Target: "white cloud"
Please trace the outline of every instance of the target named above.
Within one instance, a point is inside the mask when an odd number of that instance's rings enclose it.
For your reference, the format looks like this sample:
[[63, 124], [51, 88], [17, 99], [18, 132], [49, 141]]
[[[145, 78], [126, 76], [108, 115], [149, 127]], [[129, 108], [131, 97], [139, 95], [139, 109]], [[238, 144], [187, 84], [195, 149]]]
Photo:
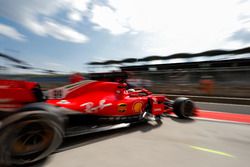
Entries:
[[[87, 19], [94, 24], [91, 28], [97, 31], [105, 30], [113, 35], [130, 34], [134, 34], [134, 38], [140, 38], [140, 44], [146, 54], [169, 54], [177, 52], [196, 52], [210, 49], [225, 48], [235, 48], [250, 44], [246, 42], [243, 44], [239, 36], [239, 30], [250, 31], [250, 1], [246, 1], [239, 3], [241, 0], [190, 0], [186, 1], [180, 0], [103, 0], [101, 1], [79, 0], [7, 0], [2, 0], [0, 7], [0, 16], [10, 19], [22, 25], [34, 33], [41, 36], [49, 36], [60, 40], [78, 43], [83, 43], [88, 41], [88, 37], [77, 29], [75, 24], [69, 25], [72, 23], [79, 23]], [[66, 19], [67, 26], [61, 21]], [[230, 38], [233, 34], [236, 40]], [[67, 18], [59, 18], [59, 16], [66, 17]]]
[[110, 7], [104, 6], [94, 5], [93, 9], [92, 10], [92, 14], [91, 21], [97, 25], [101, 28], [109, 30], [111, 33], [115, 35], [122, 34], [129, 31], [129, 29], [125, 26], [127, 25], [122, 24], [123, 19], [119, 17], [116, 12], [109, 8]]
[[91, 1], [89, 0], [65, 0], [67, 4], [67, 5], [71, 6], [67, 16], [68, 16], [69, 19], [73, 21], [78, 22], [82, 21], [83, 18], [88, 9], [88, 3]]
[[71, 9], [81, 12], [85, 12], [88, 8], [88, 3], [91, 1], [89, 0], [65, 0], [67, 6], [68, 4], [71, 8]]
[[15, 40], [21, 41], [25, 41], [26, 40], [24, 35], [19, 32], [14, 28], [7, 25], [1, 24], [0, 22], [0, 35], [1, 35], [11, 38]]
[[51, 36], [52, 36], [57, 39], [61, 40], [66, 41], [77, 43], [82, 43], [88, 41], [88, 38], [84, 35], [76, 31], [71, 28], [60, 24], [52, 21], [45, 21], [44, 24], [46, 28], [46, 33]]
[[60, 40], [79, 43], [83, 43], [87, 41], [87, 36], [79, 32], [75, 29], [68, 26], [64, 25], [53, 19], [59, 19], [55, 16], [62, 11], [72, 15], [72, 13], [78, 13], [78, 16], [72, 16], [69, 18], [73, 21], [79, 21], [83, 18], [84, 13], [87, 9], [87, 5], [90, 0], [52, 0], [54, 1], [46, 0], [42, 0], [44, 1], [38, 0], [10, 0], [6, 1], [2, 1], [0, 8], [0, 16], [7, 18], [18, 23], [22, 25], [34, 33], [41, 36], [50, 36]]
[[[241, 44], [239, 43], [229, 41], [229, 37], [235, 32], [239, 30], [241, 27], [246, 26], [246, 17], [250, 21], [249, 17], [250, 15], [250, 5], [246, 5], [247, 2], [243, 3], [240, 5], [238, 0], [211, 0], [207, 1], [195, 0], [189, 0], [187, 1], [179, 0], [109, 0], [109, 6], [101, 6], [95, 5], [93, 8], [91, 21], [100, 27], [107, 30], [113, 34], [122, 34], [128, 32], [144, 32], [145, 34], [142, 45], [143, 44], [149, 54], [167, 54], [177, 52], [188, 51], [195, 52], [210, 49], [224, 48], [228, 46], [235, 47]], [[240, 21], [239, 16], [242, 16]]]
[[68, 17], [70, 20], [78, 22], [82, 20], [82, 18], [81, 13], [76, 11], [71, 11], [73, 12], [68, 13]]

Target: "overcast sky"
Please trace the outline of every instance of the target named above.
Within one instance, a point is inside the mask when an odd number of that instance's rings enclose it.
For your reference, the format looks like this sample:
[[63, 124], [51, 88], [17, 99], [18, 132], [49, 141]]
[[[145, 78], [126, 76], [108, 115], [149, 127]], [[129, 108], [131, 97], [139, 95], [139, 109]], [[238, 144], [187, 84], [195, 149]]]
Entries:
[[34, 66], [63, 71], [86, 71], [85, 63], [93, 61], [100, 61], [110, 59], [121, 59], [133, 57], [145, 57], [151, 55], [166, 55], [181, 52], [198, 52], [213, 49], [233, 49], [250, 46], [250, 1], [246, 0], [92, 0], [0, 0], [0, 52], [3, 52], [28, 62]]

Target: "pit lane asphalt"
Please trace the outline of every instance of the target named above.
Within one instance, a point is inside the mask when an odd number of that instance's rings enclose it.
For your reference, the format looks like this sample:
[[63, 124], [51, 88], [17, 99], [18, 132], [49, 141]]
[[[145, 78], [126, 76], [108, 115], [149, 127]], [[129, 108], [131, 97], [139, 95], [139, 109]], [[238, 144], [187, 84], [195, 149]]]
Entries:
[[[250, 166], [249, 158], [250, 152], [250, 125], [230, 123], [217, 122], [201, 120], [182, 120], [172, 117], [166, 117], [162, 120], [162, 124], [156, 124], [154, 121], [147, 124], [139, 124], [131, 127], [76, 137], [66, 138], [64, 143], [57, 153], [54, 154], [36, 166], [55, 167], [142, 167], [167, 167], [165, 166], [174, 167], [223, 167]], [[239, 105], [234, 105], [210, 103], [197, 103], [197, 106], [205, 110], [210, 110], [217, 111], [214, 108], [220, 111], [249, 114], [249, 106]]]
[[214, 111], [225, 112], [229, 113], [246, 114], [250, 114], [250, 104], [248, 105], [231, 104], [217, 103], [200, 102], [195, 102], [196, 106], [199, 108], [203, 110]]

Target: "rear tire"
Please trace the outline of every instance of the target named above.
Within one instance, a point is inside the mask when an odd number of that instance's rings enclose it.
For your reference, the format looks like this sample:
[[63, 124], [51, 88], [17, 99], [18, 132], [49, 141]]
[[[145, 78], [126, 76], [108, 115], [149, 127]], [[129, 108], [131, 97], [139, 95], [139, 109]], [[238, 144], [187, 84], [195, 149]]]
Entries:
[[177, 98], [174, 102], [173, 107], [173, 112], [180, 118], [189, 118], [189, 117], [194, 115], [195, 107], [194, 103], [188, 98], [182, 97]]
[[63, 138], [63, 131], [62, 126], [58, 123], [58, 119], [53, 115], [48, 113], [44, 114], [34, 112], [22, 118], [11, 123], [3, 128], [0, 133], [0, 165], [20, 165], [32, 163], [43, 159], [53, 152], [59, 147], [62, 142]]

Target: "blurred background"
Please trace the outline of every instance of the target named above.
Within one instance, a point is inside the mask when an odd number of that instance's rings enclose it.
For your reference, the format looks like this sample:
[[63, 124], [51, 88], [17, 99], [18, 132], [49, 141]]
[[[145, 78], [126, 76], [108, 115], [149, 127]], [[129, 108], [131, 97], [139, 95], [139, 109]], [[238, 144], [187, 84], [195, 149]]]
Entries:
[[145, 87], [156, 93], [164, 93], [175, 96], [179, 95], [240, 98], [250, 99], [250, 2], [245, 0], [224, 0], [218, 1], [214, 0], [206, 1], [192, 0], [184, 1], [160, 0], [136, 1], [128, 0], [124, 1], [118, 0], [56, 0], [52, 2], [47, 0], [42, 1], [36, 0], [0, 0], [0, 79], [13, 79], [35, 81], [40, 83], [44, 90], [72, 82], [72, 75], [78, 73], [80, 79], [93, 79], [111, 81], [123, 80], [135, 87]]

